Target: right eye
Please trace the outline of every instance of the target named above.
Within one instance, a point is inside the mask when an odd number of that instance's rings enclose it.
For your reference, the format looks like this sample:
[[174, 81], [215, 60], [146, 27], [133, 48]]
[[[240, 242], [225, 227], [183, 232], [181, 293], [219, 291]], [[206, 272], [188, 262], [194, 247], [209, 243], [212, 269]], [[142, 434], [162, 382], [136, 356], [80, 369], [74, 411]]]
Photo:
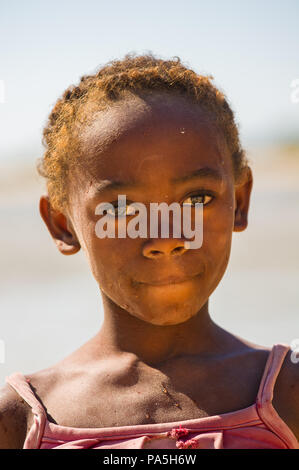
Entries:
[[116, 217], [124, 217], [132, 215], [135, 215], [136, 211], [135, 213], [134, 207], [130, 207], [130, 205], [128, 204], [124, 206], [118, 206], [116, 202], [116, 205], [113, 205], [113, 208], [108, 207], [110, 208], [105, 209], [105, 213], [111, 216]]

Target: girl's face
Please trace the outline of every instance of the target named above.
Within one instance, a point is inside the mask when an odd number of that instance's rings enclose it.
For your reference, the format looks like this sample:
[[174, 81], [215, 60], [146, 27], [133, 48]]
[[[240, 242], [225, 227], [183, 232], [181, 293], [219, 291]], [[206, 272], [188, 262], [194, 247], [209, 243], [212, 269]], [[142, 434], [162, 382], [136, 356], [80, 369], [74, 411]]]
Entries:
[[[182, 97], [157, 95], [127, 100], [95, 116], [92, 124], [83, 130], [80, 139], [81, 163], [71, 169], [69, 193], [70, 203], [67, 218], [78, 241], [87, 254], [93, 274], [104, 296], [134, 316], [154, 325], [174, 325], [187, 321], [201, 309], [224, 275], [230, 255], [232, 232], [246, 229], [252, 179], [248, 180], [238, 186], [234, 184], [232, 161], [223, 137], [210, 122], [199, 106]], [[95, 231], [96, 223], [101, 217], [94, 212], [100, 202], [116, 203], [120, 194], [126, 195], [127, 203], [141, 202], [149, 209], [149, 202], [184, 203], [203, 202], [203, 243], [199, 249], [184, 249], [185, 237], [175, 239], [172, 235], [172, 217], [170, 217], [170, 238], [98, 238]], [[120, 222], [125, 225], [133, 218], [132, 214]]]

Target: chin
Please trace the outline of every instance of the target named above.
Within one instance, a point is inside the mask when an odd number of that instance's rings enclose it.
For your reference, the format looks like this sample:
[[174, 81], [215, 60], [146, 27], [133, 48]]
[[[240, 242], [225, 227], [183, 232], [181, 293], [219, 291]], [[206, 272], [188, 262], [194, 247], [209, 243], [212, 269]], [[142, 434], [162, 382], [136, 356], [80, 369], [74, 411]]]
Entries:
[[195, 304], [194, 299], [189, 299], [182, 302], [175, 301], [171, 302], [151, 302], [139, 308], [139, 314], [135, 315], [144, 321], [150, 324], [160, 326], [164, 326], [177, 325], [185, 322], [191, 319], [198, 311]]
[[138, 292], [138, 296], [134, 296], [137, 302], [133, 302], [129, 310], [131, 314], [150, 324], [162, 326], [175, 325], [186, 322], [196, 314], [203, 304], [203, 292], [200, 292], [198, 284], [191, 282], [186, 283], [158, 286], [146, 286]]
[[190, 313], [191, 314], [186, 314], [186, 312], [180, 312], [174, 311], [174, 312], [170, 310], [171, 311], [169, 311], [163, 315], [157, 316], [156, 314], [154, 317], [148, 318], [144, 318], [144, 322], [145, 321], [154, 325], [163, 326], [167, 326], [176, 325], [184, 323], [190, 319], [193, 315]]
[[149, 306], [151, 310], [168, 312], [169, 311], [177, 312], [181, 311], [183, 316], [185, 311], [193, 310], [195, 304], [197, 305], [200, 300], [199, 298], [199, 286], [192, 283], [183, 283], [181, 284], [175, 284], [164, 286], [151, 286], [145, 293], [143, 297], [143, 303], [146, 310]]
[[162, 318], [150, 319], [151, 320], [145, 319], [143, 320], [148, 322], [146, 323], [151, 323], [152, 325], [161, 326], [171, 326], [180, 324], [184, 323], [189, 320], [192, 316], [182, 316], [184, 315], [175, 318], [171, 315]]

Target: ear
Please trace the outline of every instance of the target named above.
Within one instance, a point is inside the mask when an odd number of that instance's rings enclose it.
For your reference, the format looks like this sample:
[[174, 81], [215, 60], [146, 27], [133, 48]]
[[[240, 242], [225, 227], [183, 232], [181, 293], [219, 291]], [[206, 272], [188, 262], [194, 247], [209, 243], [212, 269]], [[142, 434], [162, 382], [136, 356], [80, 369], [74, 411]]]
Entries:
[[80, 250], [80, 244], [78, 240], [69, 218], [65, 216], [62, 212], [55, 210], [51, 205], [48, 195], [42, 195], [40, 199], [39, 208], [40, 214], [46, 225], [57, 247], [61, 253], [65, 255], [69, 255], [74, 254]]
[[253, 182], [253, 176], [250, 167], [247, 167], [243, 177], [239, 183], [235, 185], [235, 212], [234, 227], [233, 231], [238, 232], [245, 230], [248, 224], [248, 214], [250, 198]]

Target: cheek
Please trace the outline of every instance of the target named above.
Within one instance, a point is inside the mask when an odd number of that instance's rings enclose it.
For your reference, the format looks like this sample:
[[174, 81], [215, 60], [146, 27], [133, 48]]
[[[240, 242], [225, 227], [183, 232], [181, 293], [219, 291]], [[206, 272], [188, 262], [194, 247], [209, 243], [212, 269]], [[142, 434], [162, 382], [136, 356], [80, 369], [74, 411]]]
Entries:
[[218, 282], [219, 282], [223, 275], [227, 266], [230, 256], [234, 218], [233, 210], [230, 204], [224, 206], [219, 212], [211, 213], [206, 216], [204, 220], [203, 243], [202, 247], [204, 250], [207, 267], [211, 274], [211, 278]]
[[[80, 229], [80, 241], [89, 263], [92, 272], [95, 279], [100, 286], [104, 290], [112, 289], [116, 291], [126, 283], [128, 277], [127, 272], [127, 267], [136, 254], [136, 241], [128, 238], [111, 238], [108, 236], [102, 239], [98, 235], [98, 231], [99, 225], [96, 225], [102, 217], [95, 213], [96, 204], [87, 205], [81, 213], [82, 215], [79, 221]], [[117, 235], [117, 223], [114, 231]], [[104, 226], [104, 231], [107, 232], [107, 226]]]
[[127, 241], [127, 239], [100, 239], [95, 236], [90, 238], [90, 243], [88, 247], [88, 252], [89, 262], [93, 275], [101, 290], [118, 304], [120, 305], [128, 293], [128, 272], [127, 267], [134, 255], [131, 245]]
[[95, 236], [92, 240], [89, 249], [90, 260], [92, 264], [94, 273], [98, 281], [110, 278], [115, 278], [116, 273], [120, 274], [123, 265], [126, 264], [126, 257], [128, 253], [127, 247], [125, 248], [122, 240], [116, 240], [107, 238], [103, 239], [99, 239]]

